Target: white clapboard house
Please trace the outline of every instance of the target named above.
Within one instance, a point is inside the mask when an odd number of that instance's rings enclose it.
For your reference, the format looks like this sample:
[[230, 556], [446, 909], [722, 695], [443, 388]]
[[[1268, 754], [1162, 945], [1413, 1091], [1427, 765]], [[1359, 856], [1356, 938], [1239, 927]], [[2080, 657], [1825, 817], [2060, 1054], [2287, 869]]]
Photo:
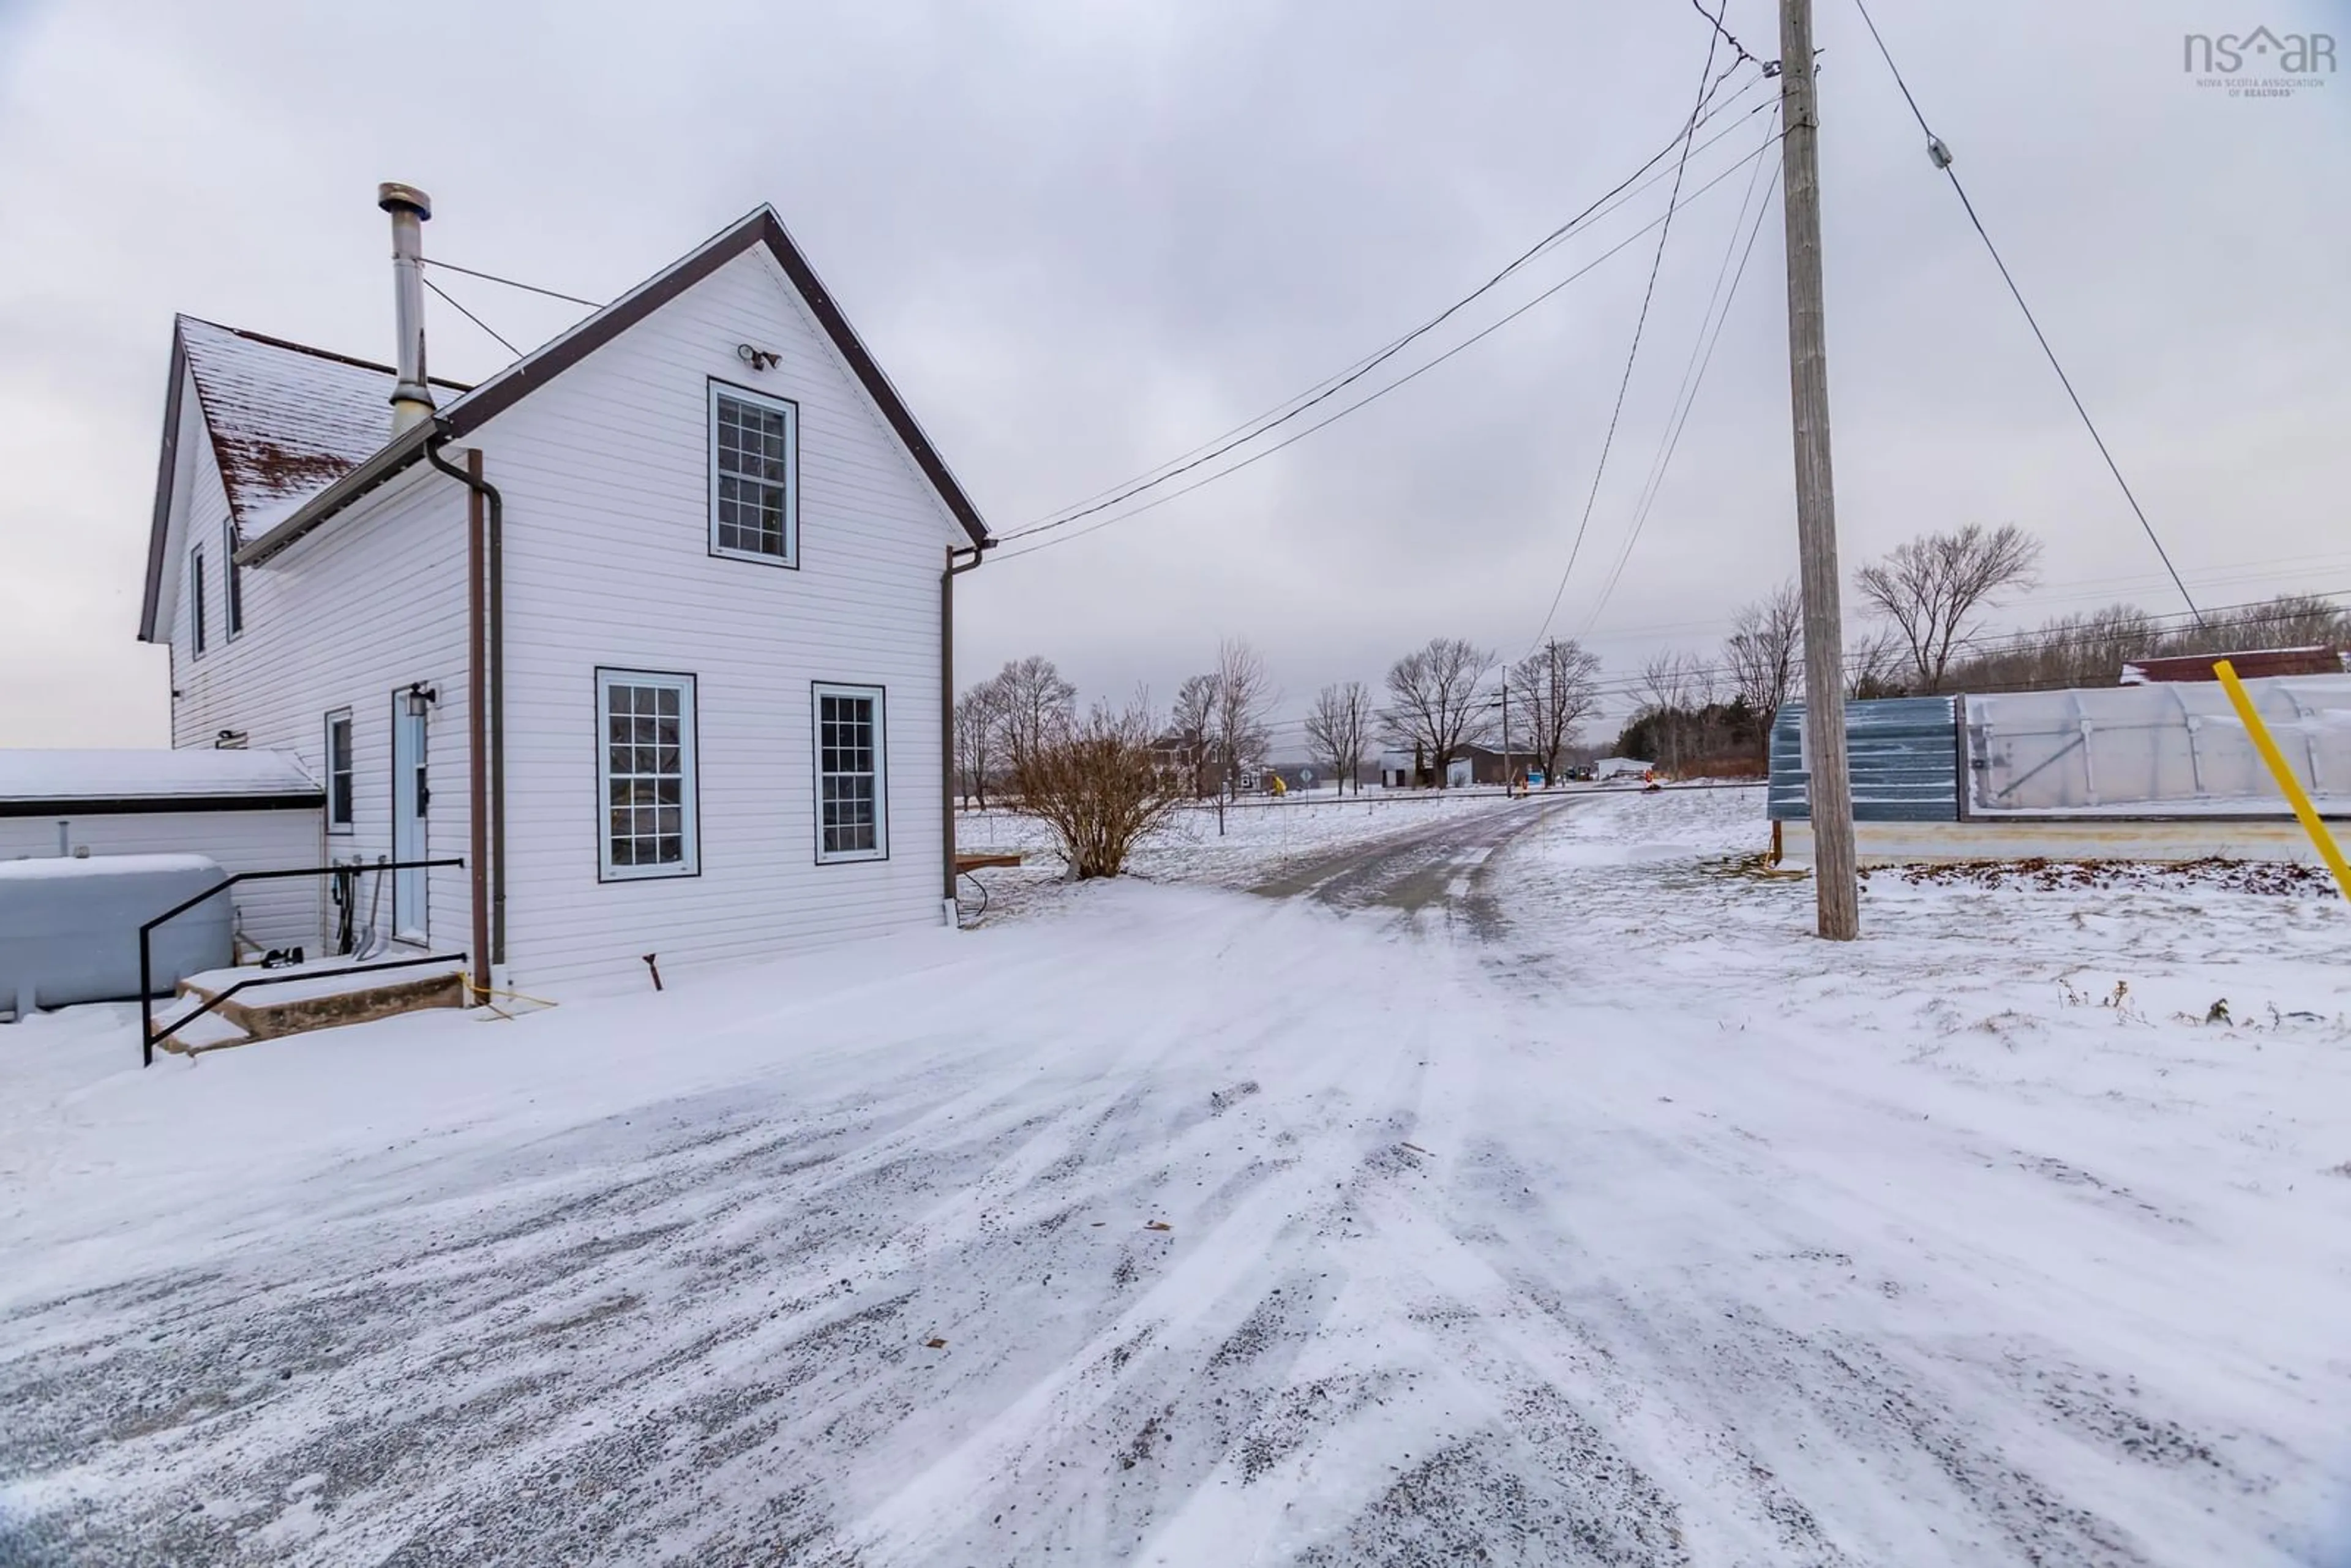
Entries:
[[319, 845], [332, 862], [463, 861], [361, 884], [369, 927], [416, 951], [466, 952], [477, 970], [537, 987], [644, 977], [646, 954], [668, 965], [743, 957], [943, 921], [952, 884], [946, 754], [953, 580], [990, 541], [981, 518], [772, 210], [761, 207], [536, 352], [470, 390], [426, 378], [418, 276], [422, 193], [385, 186], [394, 234], [399, 363], [393, 368], [183, 317], [174, 334], [140, 636], [171, 647], [173, 746], [290, 752], [321, 789]]

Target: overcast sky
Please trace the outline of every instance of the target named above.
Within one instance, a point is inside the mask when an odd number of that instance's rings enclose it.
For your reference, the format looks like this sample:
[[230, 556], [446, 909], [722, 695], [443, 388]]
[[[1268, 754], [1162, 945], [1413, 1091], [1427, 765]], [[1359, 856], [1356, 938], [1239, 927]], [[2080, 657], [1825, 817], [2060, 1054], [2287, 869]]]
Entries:
[[[1686, 115], [1708, 33], [1690, 5], [1273, 3], [905, 5], [49, 5], [0, 1], [0, 666], [8, 745], [166, 744], [166, 660], [134, 640], [172, 317], [176, 309], [378, 360], [391, 353], [391, 294], [375, 183], [397, 178], [433, 193], [427, 254], [597, 298], [612, 297], [762, 200], [775, 204], [998, 533], [1008, 533], [1187, 450], [1365, 355], [1470, 288], [1667, 144]], [[2351, 53], [2351, 7], [2306, 0], [1881, 0], [1876, 15], [1916, 93], [2174, 557], [2208, 603], [2351, 586], [2350, 76], [2279, 99], [2231, 98], [2182, 73], [2185, 32], [2330, 29]], [[1441, 633], [1520, 654], [1537, 634], [1583, 516], [1655, 243], [1649, 235], [1409, 385], [1240, 473], [1134, 518], [965, 579], [957, 610], [961, 673], [1043, 652], [1092, 694], [1171, 690], [1233, 635], [1265, 651], [1294, 716], [1325, 681], [1376, 677], [1399, 652]], [[2045, 586], [2004, 620], [2129, 598], [2164, 612], [2178, 603], [1844, 0], [1819, 0], [1827, 292], [1841, 541], [1850, 565], [1928, 528], [2013, 520], [2046, 540]], [[1604, 604], [1748, 186], [1740, 170], [1677, 216], [1612, 455], [1552, 630], [1586, 637], [1620, 677], [1664, 645], [1711, 648], [1738, 606], [1794, 569], [1780, 220], [1771, 211], [1656, 505]], [[1569, 274], [1663, 210], [1659, 185], [1430, 338], [1441, 351]], [[460, 298], [527, 349], [569, 322], [566, 308], [444, 276]], [[507, 353], [435, 300], [429, 329], [436, 374], [486, 376]], [[1766, 58], [1778, 54], [1771, 0], [1730, 0], [1729, 27]], [[1762, 143], [1759, 117], [1692, 163], [1693, 188]]]

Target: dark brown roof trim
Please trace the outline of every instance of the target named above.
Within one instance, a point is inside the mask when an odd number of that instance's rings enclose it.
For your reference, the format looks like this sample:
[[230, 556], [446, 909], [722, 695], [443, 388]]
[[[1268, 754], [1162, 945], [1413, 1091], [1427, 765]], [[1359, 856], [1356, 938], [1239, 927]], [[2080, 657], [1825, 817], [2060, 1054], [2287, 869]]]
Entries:
[[254, 565], [269, 558], [420, 457], [426, 438], [436, 432], [455, 440], [471, 433], [758, 243], [767, 246], [947, 509], [980, 550], [996, 543], [971, 501], [770, 207], [762, 207], [538, 352], [486, 381], [432, 422], [414, 427], [298, 509], [283, 522], [236, 552], [238, 564]]
[[154, 643], [171, 507], [178, 457], [178, 436], [181, 423], [183, 390], [186, 381], [184, 349], [181, 330], [175, 319], [157, 482], [151, 527], [151, 539], [138, 640]]
[[0, 819], [248, 810], [317, 810], [323, 803], [323, 791], [239, 795], [55, 798], [0, 800]]

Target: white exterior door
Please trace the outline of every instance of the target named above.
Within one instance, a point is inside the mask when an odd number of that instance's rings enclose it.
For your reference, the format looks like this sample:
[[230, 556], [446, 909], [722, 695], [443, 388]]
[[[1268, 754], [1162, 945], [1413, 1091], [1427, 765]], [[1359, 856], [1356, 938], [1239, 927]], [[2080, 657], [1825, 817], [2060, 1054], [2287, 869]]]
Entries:
[[[426, 716], [410, 714], [410, 698], [403, 693], [393, 695], [392, 853], [394, 862], [422, 862], [428, 857], [429, 792]], [[422, 943], [428, 937], [427, 871], [413, 869], [393, 873], [393, 933], [398, 939]]]

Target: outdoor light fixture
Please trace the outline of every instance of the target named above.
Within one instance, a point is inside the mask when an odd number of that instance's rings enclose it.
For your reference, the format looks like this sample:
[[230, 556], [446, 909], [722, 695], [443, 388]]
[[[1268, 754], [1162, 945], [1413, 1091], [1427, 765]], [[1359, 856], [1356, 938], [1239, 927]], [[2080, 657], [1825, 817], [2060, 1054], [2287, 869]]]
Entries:
[[427, 716], [430, 706], [437, 702], [437, 691], [420, 683], [413, 683], [404, 694], [406, 715], [411, 717], [423, 718]]
[[755, 371], [772, 369], [779, 363], [780, 355], [775, 352], [759, 349], [747, 342], [738, 344], [735, 350], [737, 358]]
[[214, 742], [215, 749], [244, 749], [247, 740], [247, 732], [230, 728], [223, 728], [217, 732]]

